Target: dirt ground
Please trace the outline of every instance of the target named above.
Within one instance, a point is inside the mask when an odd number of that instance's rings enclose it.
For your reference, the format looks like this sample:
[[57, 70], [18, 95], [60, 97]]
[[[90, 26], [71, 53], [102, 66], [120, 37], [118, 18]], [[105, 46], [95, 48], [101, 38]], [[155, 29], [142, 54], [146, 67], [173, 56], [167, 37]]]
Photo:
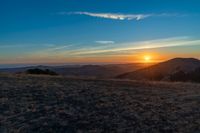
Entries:
[[0, 75], [0, 132], [3, 133], [17, 132], [22, 133], [33, 132], [50, 133], [79, 132], [77, 133], [88, 132], [139, 132], [154, 133], [158, 132], [165, 133], [171, 132], [190, 133], [200, 133], [200, 84], [184, 83], [151, 82], [107, 80], [73, 79], [61, 77], [37, 76], [24, 76], [20, 75], [16, 76], [8, 75]]

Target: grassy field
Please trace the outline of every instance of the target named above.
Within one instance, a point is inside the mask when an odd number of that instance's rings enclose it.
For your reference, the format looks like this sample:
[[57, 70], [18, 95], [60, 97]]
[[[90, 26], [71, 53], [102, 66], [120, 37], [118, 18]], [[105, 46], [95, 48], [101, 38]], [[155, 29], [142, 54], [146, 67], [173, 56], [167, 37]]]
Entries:
[[25, 76], [0, 75], [0, 82], [0, 132], [18, 132], [22, 133], [29, 132], [39, 132], [43, 133], [48, 132], [56, 132], [56, 133], [71, 132], [145, 132], [149, 133], [154, 132], [161, 132], [200, 133], [200, 84], [184, 83], [151, 82], [124, 81], [116, 80], [103, 80], [81, 79], [73, 79], [61, 77], [39, 76]]

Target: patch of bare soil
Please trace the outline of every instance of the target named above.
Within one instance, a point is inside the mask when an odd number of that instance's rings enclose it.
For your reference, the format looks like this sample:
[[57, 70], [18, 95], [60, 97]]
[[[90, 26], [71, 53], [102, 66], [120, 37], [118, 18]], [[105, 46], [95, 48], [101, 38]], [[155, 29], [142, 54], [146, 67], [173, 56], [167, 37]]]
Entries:
[[72, 79], [60, 77], [36, 76], [4, 76], [0, 76], [0, 132], [18, 132], [22, 133], [33, 132], [42, 132], [40, 133], [51, 132], [61, 133], [68, 132], [143, 132], [152, 133], [159, 132], [166, 133], [164, 132], [196, 133], [200, 132], [200, 85], [189, 83], [173, 83], [124, 81], [106, 80]]

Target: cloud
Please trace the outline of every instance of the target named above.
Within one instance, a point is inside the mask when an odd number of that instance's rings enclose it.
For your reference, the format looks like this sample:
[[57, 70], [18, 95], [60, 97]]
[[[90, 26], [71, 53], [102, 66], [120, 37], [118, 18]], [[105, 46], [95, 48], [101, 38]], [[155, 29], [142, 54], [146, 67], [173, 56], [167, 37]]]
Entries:
[[174, 47], [187, 46], [191, 46], [200, 45], [200, 40], [197, 40], [191, 39], [188, 37], [177, 37], [173, 38], [169, 38], [163, 39], [152, 40], [146, 41], [136, 42], [121, 44], [116, 44], [116, 45], [112, 47], [108, 47], [100, 49], [99, 49], [96, 47], [93, 49], [77, 50], [70, 54], [74, 55], [90, 55], [107, 54], [119, 53], [128, 52], [133, 52], [139, 50], [152, 49], [165, 48]]
[[59, 53], [63, 51], [70, 50], [67, 48], [73, 47], [73, 45], [64, 45], [62, 46], [52, 47], [38, 51], [32, 53], [29, 55], [33, 55], [33, 54], [41, 57], [44, 56], [48, 57], [49, 56], [55, 56], [55, 53]]
[[85, 15], [93, 17], [103, 18], [107, 19], [120, 20], [141, 20], [143, 19], [151, 16], [151, 14], [128, 14], [112, 13], [100, 13], [84, 12], [61, 12], [57, 14], [62, 15], [69, 15], [73, 14], [78, 15]]
[[0, 48], [12, 48], [25, 47], [29, 47], [26, 45], [16, 44], [18, 45], [0, 45]]
[[20, 48], [18, 47], [22, 48], [21, 47], [25, 48], [26, 46], [26, 48], [29, 47], [37, 47], [39, 45], [45, 47], [54, 47], [57, 45], [53, 44], [47, 44], [49, 43], [44, 44], [40, 44], [26, 43], [22, 43], [24, 44], [19, 44], [9, 45], [11, 44], [5, 45], [1, 45], [0, 43], [0, 48]]
[[74, 12], [74, 14], [85, 15], [91, 16], [93, 17], [97, 17], [110, 19], [121, 20], [131, 20], [135, 19], [136, 20], [140, 20], [150, 16], [151, 15], [137, 14], [126, 14], [128, 15], [122, 14], [108, 13], [97, 13], [83, 12]]
[[49, 47], [55, 47], [57, 45], [53, 44], [43, 44], [44, 46]]
[[169, 13], [153, 14], [154, 13], [148, 14], [130, 14], [114, 13], [101, 13], [85, 12], [60, 12], [57, 14], [62, 15], [84, 15], [94, 17], [109, 19], [118, 20], [140, 20], [150, 17], [170, 17], [181, 16], [185, 16], [183, 15], [182, 15], [174, 13]]
[[114, 44], [116, 42], [112, 41], [95, 41], [96, 43], [103, 44]]
[[65, 45], [67, 46], [63, 46], [55, 47], [47, 50], [49, 51], [53, 51], [62, 50], [70, 47], [74, 45]]
[[[182, 37], [174, 37], [170, 38], [158, 39], [142, 41], [123, 43], [116, 43], [108, 45], [99, 45], [94, 47], [92, 46], [83, 45], [79, 47], [74, 47], [74, 45], [66, 45], [50, 48], [35, 52], [29, 54], [29, 57], [34, 58], [44, 59], [46, 58], [50, 59], [55, 60], [62, 58], [63, 59], [69, 57], [67, 58], [80, 57], [89, 57], [108, 56], [110, 55], [115, 56], [126, 55], [136, 53], [145, 50], [161, 49], [177, 47], [197, 46], [200, 46], [200, 40], [192, 38], [185, 36]], [[104, 44], [107, 42], [103, 42]]]

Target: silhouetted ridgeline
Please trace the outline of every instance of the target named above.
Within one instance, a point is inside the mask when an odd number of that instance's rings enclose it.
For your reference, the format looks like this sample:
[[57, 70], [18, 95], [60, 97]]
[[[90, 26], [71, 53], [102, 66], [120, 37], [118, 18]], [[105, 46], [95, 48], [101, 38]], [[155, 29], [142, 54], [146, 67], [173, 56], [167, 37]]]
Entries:
[[[117, 64], [99, 65], [73, 65], [55, 66], [31, 66], [27, 67], [9, 68], [4, 68], [0, 69], [0, 72], [9, 73], [23, 73], [30, 69], [39, 69], [43, 70], [47, 69], [56, 73], [60, 75], [68, 76], [87, 77], [106, 78], [112, 78], [124, 73], [133, 71], [138, 70], [145, 67], [145, 65], [141, 63], [131, 63], [129, 64]], [[38, 73], [37, 70], [36, 73]], [[35, 71], [34, 72], [35, 74]]]
[[125, 73], [116, 77], [117, 78], [124, 79], [143, 80], [153, 80], [160, 81], [158, 80], [173, 81], [183, 81], [200, 82], [200, 60], [192, 58], [176, 58], [169, 60], [152, 66], [142, 69], [127, 73]]
[[36, 66], [20, 68], [0, 69], [0, 72], [9, 73], [19, 73], [38, 74], [57, 75], [57, 74], [65, 76], [81, 77], [108, 78], [133, 79], [131, 80], [150, 80], [161, 81], [159, 80], [166, 81], [184, 81], [199, 82], [200, 76], [200, 60], [192, 58], [175, 58], [170, 60], [153, 65], [152, 64], [148, 67], [144, 67], [147, 65], [134, 63], [130, 64], [122, 64], [100, 65], [80, 65], [58, 66]]
[[51, 75], [59, 75], [57, 73], [48, 69], [43, 70], [41, 69], [36, 68], [34, 69], [29, 69], [25, 72], [28, 74], [38, 74]]

